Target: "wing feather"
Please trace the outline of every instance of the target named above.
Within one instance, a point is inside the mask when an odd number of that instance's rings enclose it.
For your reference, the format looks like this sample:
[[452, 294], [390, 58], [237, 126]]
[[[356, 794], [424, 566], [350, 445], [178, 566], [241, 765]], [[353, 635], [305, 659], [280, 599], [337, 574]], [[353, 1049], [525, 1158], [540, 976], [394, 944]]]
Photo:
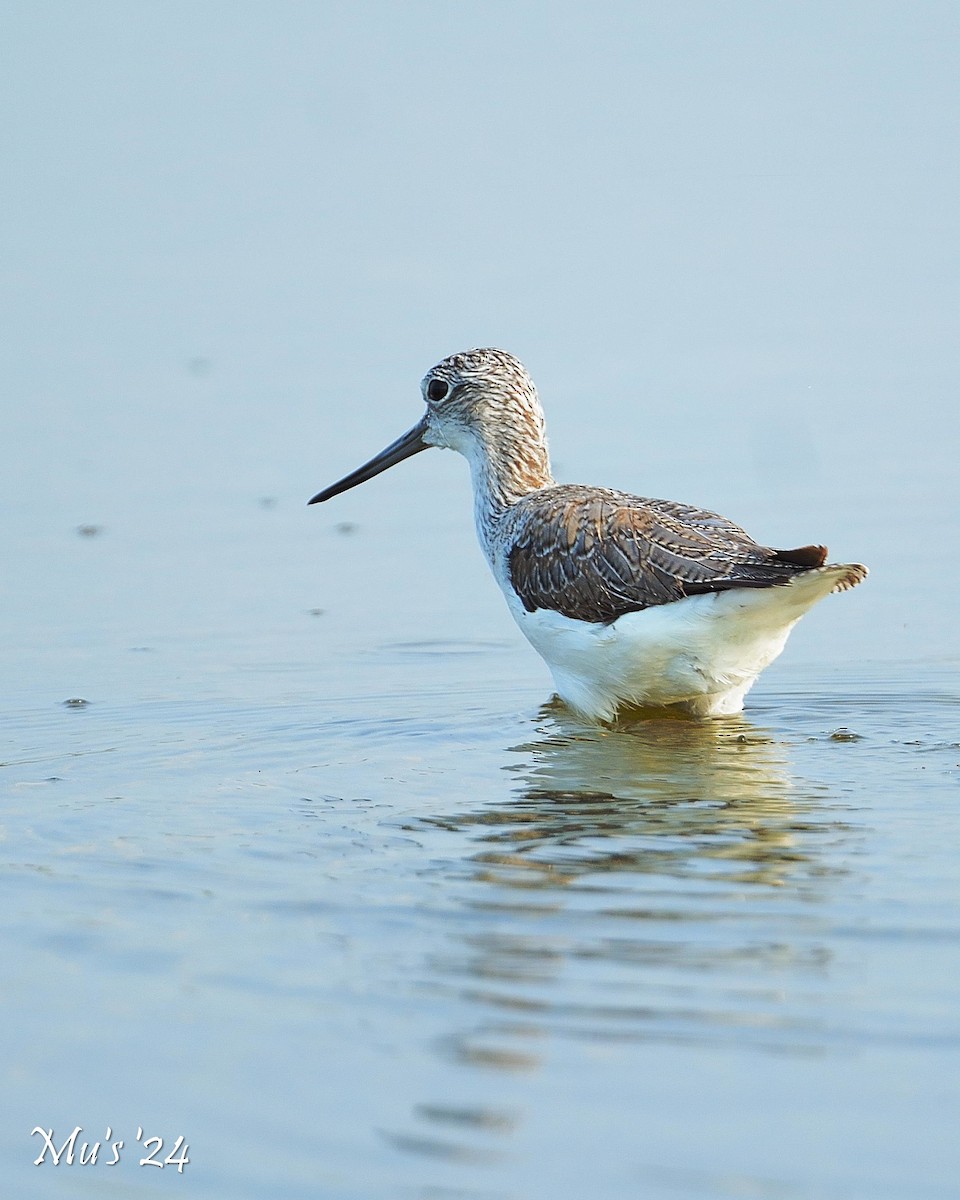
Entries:
[[548, 609], [588, 622], [609, 623], [625, 613], [679, 600], [689, 595], [741, 587], [767, 587], [787, 583], [792, 577], [824, 563], [827, 549], [818, 545], [783, 551], [758, 545], [743, 529], [717, 514], [669, 501], [642, 498], [610, 490], [558, 485], [526, 495], [509, 511], [509, 572], [514, 587], [527, 610]]

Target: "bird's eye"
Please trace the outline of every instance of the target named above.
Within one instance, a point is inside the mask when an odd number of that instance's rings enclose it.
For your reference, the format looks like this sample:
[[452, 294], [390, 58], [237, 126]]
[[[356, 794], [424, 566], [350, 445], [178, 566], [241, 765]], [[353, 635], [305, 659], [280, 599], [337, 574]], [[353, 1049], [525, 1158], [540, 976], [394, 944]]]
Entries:
[[442, 401], [449, 394], [450, 388], [447, 382], [438, 378], [434, 378], [429, 383], [427, 389], [427, 396], [429, 400], [436, 402]]

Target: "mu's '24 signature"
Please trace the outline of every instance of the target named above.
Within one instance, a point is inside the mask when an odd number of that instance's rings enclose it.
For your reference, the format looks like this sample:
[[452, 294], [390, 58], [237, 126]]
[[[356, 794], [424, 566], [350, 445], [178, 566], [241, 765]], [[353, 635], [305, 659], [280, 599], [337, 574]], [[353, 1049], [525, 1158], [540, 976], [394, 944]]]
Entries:
[[[98, 1161], [107, 1166], [115, 1166], [121, 1162], [121, 1152], [125, 1144], [123, 1139], [113, 1140], [113, 1127], [107, 1127], [105, 1138], [91, 1142], [86, 1140], [79, 1142], [83, 1127], [77, 1126], [58, 1148], [53, 1128], [45, 1129], [35, 1125], [30, 1135], [42, 1138], [42, 1149], [33, 1164], [38, 1166], [47, 1161], [54, 1165], [96, 1165]], [[140, 1145], [146, 1153], [139, 1160], [139, 1165], [159, 1167], [175, 1166], [181, 1175], [189, 1161], [188, 1148], [183, 1135], [177, 1137], [172, 1148], [165, 1157], [161, 1157], [163, 1150], [163, 1138], [156, 1136], [144, 1137], [143, 1127], [138, 1126], [134, 1145]]]

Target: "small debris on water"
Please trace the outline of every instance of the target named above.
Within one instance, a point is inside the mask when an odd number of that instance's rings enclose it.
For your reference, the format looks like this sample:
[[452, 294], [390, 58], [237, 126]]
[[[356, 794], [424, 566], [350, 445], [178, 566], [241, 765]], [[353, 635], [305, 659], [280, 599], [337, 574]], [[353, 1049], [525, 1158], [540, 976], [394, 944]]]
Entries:
[[76, 532], [79, 536], [86, 537], [94, 537], [103, 533], [104, 529], [103, 525], [93, 524], [82, 524], [76, 527]]
[[768, 745], [773, 743], [773, 738], [757, 733], [741, 733], [732, 738], [732, 743], [736, 745], [747, 745], [751, 746], [762, 745]]
[[66, 699], [62, 702], [63, 706], [69, 708], [82, 708], [89, 705], [89, 701], [83, 698], [75, 697]]
[[326, 610], [322, 608], [312, 608], [308, 610], [309, 615], [316, 617], [324, 615]]
[[829, 734], [829, 740], [840, 742], [854, 742], [863, 740], [862, 736], [846, 727], [840, 727]]

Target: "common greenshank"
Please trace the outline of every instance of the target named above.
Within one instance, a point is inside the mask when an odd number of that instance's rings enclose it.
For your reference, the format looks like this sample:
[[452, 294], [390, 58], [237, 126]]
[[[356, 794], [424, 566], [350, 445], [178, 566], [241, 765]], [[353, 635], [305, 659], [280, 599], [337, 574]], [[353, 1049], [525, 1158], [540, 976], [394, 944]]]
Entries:
[[736, 714], [757, 677], [781, 652], [795, 621], [828, 593], [849, 589], [867, 577], [867, 568], [859, 564], [827, 564], [824, 545], [777, 550], [760, 545], [732, 521], [694, 506], [596, 487], [555, 483], [551, 473], [542, 408], [533, 381], [521, 363], [504, 350], [485, 348], [452, 355], [431, 369], [420, 384], [427, 411], [416, 425], [364, 465], [311, 498], [310, 504], [326, 501], [430, 446], [456, 450], [468, 460], [472, 476], [476, 525], [480, 544], [518, 626], [552, 671], [557, 693], [570, 707], [589, 718], [609, 722], [622, 708], [675, 708], [703, 717]]

